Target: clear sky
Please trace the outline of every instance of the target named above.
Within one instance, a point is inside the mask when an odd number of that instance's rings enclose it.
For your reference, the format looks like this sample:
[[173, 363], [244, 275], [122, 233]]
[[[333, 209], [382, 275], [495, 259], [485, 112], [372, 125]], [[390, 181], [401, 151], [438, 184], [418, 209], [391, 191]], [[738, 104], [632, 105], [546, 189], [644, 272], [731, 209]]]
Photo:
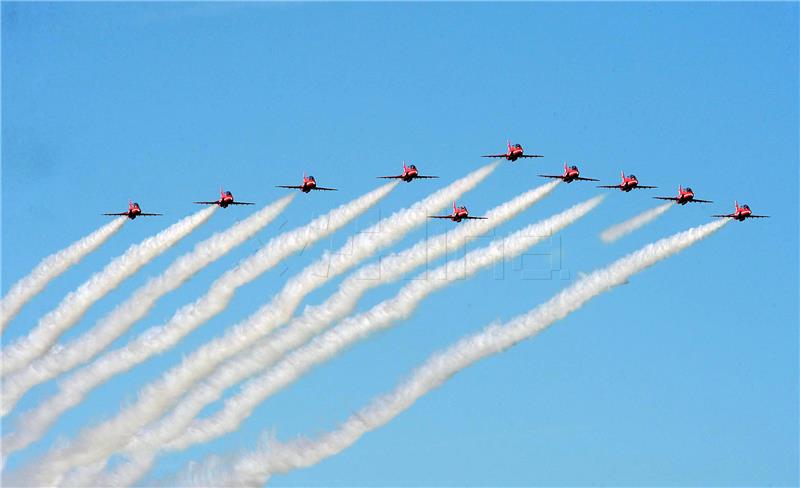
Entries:
[[[195, 210], [191, 201], [213, 199], [222, 184], [241, 199], [266, 204], [283, 194], [274, 184], [295, 184], [305, 170], [342, 191], [299, 196], [276, 223], [166, 297], [116, 345], [167, 319], [175, 309], [202, 294], [213, 279], [276, 235], [365, 192], [376, 184], [375, 175], [398, 172], [403, 158], [444, 179], [405, 184], [353, 225], [240, 290], [230, 308], [171, 350], [96, 390], [84, 404], [64, 415], [44, 439], [8, 460], [12, 469], [136, 398], [137, 390], [198, 346], [257, 309], [295, 272], [357, 231], [486, 162], [478, 155], [503, 151], [507, 137], [547, 157], [504, 165], [463, 201], [478, 214], [541, 182], [535, 173], [559, 171], [565, 158], [580, 165], [583, 175], [615, 183], [622, 168], [661, 190], [612, 194], [596, 212], [532, 252], [525, 265], [543, 272], [521, 275], [519, 261], [507, 263], [502, 280], [491, 269], [434, 295], [395, 329], [363, 342], [261, 405], [239, 431], [206, 445], [161, 457], [149, 480], [164, 477], [205, 456], [254, 448], [263, 430], [284, 439], [328, 431], [376, 395], [390, 389], [430, 353], [497, 319], [506, 320], [549, 298], [576, 277], [660, 237], [708, 221], [710, 214], [731, 212], [734, 198], [773, 218], [729, 225], [716, 235], [600, 297], [538, 337], [464, 371], [387, 426], [366, 436], [348, 451], [317, 466], [273, 479], [278, 486], [517, 485], [796, 485], [798, 481], [798, 3], [431, 4], [289, 3], [196, 4], [2, 3], [2, 292], [45, 257], [107, 222], [102, 212], [123, 211], [129, 197], [165, 217], [131, 221], [101, 249], [57, 280], [23, 310], [4, 335], [4, 342], [24, 334], [68, 292], [128, 247]], [[98, 303], [64, 339], [78, 336], [140, 285], [198, 242], [253, 210], [230, 207]], [[675, 207], [654, 223], [610, 246], [597, 238], [604, 228], [658, 204], [649, 196], [673, 194], [682, 183], [715, 205]], [[495, 233], [500, 236], [601, 192], [589, 183], [567, 185]], [[33, 389], [3, 421], [4, 427], [55, 390], [52, 382]], [[392, 250], [398, 250], [454, 224], [439, 221], [412, 233]], [[359, 311], [395, 293], [401, 283], [374, 290], [361, 302]], [[308, 305], [322, 302], [338, 283], [337, 279], [305, 300]], [[551, 279], [544, 279], [550, 258], [561, 263]]]

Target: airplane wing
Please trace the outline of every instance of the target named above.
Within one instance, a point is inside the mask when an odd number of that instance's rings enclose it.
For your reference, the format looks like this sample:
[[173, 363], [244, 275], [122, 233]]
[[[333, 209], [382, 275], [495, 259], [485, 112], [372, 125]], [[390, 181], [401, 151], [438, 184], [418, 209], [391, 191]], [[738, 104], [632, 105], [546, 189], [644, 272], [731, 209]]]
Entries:
[[575, 180], [586, 181], [600, 181], [597, 179], [587, 178], [581, 177], [572, 178]]
[[397, 176], [380, 176], [375, 178], [384, 179], [401, 179], [404, 177], [400, 175], [395, 175]]
[[215, 205], [220, 203], [217, 201], [195, 201], [194, 204], [198, 204]]
[[558, 179], [563, 179], [563, 176], [561, 175], [545, 175], [539, 174], [538, 176], [540, 177]]
[[659, 188], [656, 186], [650, 186], [642, 185], [638, 185], [631, 188], [636, 189], [652, 189]]
[[727, 218], [733, 218], [734, 216], [734, 214], [725, 214], [723, 215], [712, 215], [712, 217]]
[[321, 187], [317, 186], [317, 187], [312, 188], [313, 190], [326, 191], [338, 191], [338, 189], [332, 188]]
[[128, 214], [128, 212], [123, 212], [121, 213], [104, 213], [101, 215], [112, 216], [127, 216]]
[[275, 186], [279, 188], [297, 189], [301, 189], [304, 187], [300, 186], [282, 185], [277, 185]]
[[752, 214], [747, 217], [748, 218], [768, 218], [771, 216], [757, 215], [752, 215]]
[[480, 157], [489, 158], [504, 158], [508, 155], [504, 154], [497, 154], [495, 155], [483, 155]]
[[419, 175], [414, 178], [421, 179], [437, 179], [440, 177], [438, 176], [425, 176]]
[[653, 197], [654, 199], [665, 200], [674, 201], [678, 201], [678, 198], [676, 197]]
[[603, 185], [601, 186], [597, 186], [597, 188], [604, 188], [619, 189], [620, 187], [620, 185]]
[[164, 214], [156, 213], [140, 213], [136, 216], [161, 216]]
[[444, 215], [442, 216], [428, 216], [428, 218], [441, 219], [452, 219], [452, 216], [448, 215]]
[[691, 202], [698, 203], [713, 203], [713, 201], [704, 200], [698, 199], [693, 199], [689, 201]]
[[235, 201], [233, 202], [229, 202], [228, 205], [254, 205], [254, 203], [250, 202], [241, 202]]
[[469, 216], [465, 216], [467, 217], [462, 217], [462, 219], [475, 220], [485, 220], [489, 218], [485, 217], [481, 217]]
[[543, 157], [543, 155], [520, 155], [519, 158], [539, 158]]

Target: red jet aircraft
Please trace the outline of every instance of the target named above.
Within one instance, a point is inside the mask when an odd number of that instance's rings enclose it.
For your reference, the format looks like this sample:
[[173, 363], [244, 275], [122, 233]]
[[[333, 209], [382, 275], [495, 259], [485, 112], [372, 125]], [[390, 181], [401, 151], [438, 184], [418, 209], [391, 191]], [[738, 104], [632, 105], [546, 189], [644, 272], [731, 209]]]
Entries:
[[304, 172], [303, 179], [303, 184], [299, 186], [281, 185], [275, 186], [281, 188], [298, 189], [304, 193], [308, 193], [313, 190], [326, 191], [338, 191], [334, 188], [330, 188], [322, 187], [317, 186], [314, 176], [306, 176]]
[[403, 172], [401, 175], [389, 176], [380, 176], [376, 178], [385, 179], [401, 179], [406, 182], [410, 182], [414, 179], [431, 179], [440, 178], [437, 176], [427, 176], [419, 175], [418, 171], [415, 165], [412, 164], [407, 167], [404, 160], [403, 165]]
[[485, 217], [477, 217], [469, 216], [468, 209], [464, 206], [457, 207], [455, 202], [453, 202], [453, 211], [451, 215], [434, 216], [430, 216], [427, 218], [444, 219], [449, 219], [455, 222], [460, 222], [463, 220], [467, 220], [472, 219], [479, 220], [488, 219]]
[[541, 174], [537, 176], [547, 178], [560, 179], [566, 183], [570, 183], [573, 181], [600, 181], [596, 179], [580, 177], [579, 174], [579, 170], [577, 166], [573, 165], [569, 168], [565, 162], [564, 167], [564, 173], [561, 175], [543, 175]]
[[225, 208], [229, 205], [252, 205], [255, 203], [247, 202], [240, 202], [234, 201], [234, 197], [230, 191], [226, 191], [222, 188], [220, 188], [220, 198], [216, 201], [197, 201], [192, 203], [198, 204], [215, 205]]
[[730, 214], [722, 215], [712, 215], [712, 217], [731, 218], [739, 221], [743, 221], [748, 218], [769, 218], [769, 216], [761, 215], [753, 215], [748, 205], [744, 203], [741, 207], [735, 200], [735, 209], [734, 213]]
[[132, 220], [139, 216], [159, 216], [164, 215], [159, 213], [144, 213], [142, 212], [139, 204], [135, 202], [129, 201], [129, 209], [127, 212], [115, 213], [105, 213], [102, 215], [115, 216], [125, 216]]
[[490, 158], [505, 158], [505, 159], [513, 162], [520, 158], [537, 158], [544, 157], [541, 155], [528, 155], [524, 154], [523, 148], [520, 144], [516, 144], [512, 145], [509, 140], [507, 143], [507, 153], [503, 154], [488, 155], [484, 155], [481, 157]]
[[713, 203], [713, 201], [695, 199], [693, 191], [689, 186], [684, 189], [681, 185], [679, 187], [678, 197], [654, 197], [652, 198], [663, 200], [668, 200], [675, 201], [677, 204], [684, 205], [691, 202], [698, 203]]
[[632, 174], [626, 177], [623, 170], [621, 173], [622, 182], [618, 185], [602, 186], [598, 186], [598, 188], [611, 188], [618, 189], [624, 192], [628, 192], [633, 189], [649, 189], [658, 188], [655, 186], [649, 186], [639, 185], [636, 176]]

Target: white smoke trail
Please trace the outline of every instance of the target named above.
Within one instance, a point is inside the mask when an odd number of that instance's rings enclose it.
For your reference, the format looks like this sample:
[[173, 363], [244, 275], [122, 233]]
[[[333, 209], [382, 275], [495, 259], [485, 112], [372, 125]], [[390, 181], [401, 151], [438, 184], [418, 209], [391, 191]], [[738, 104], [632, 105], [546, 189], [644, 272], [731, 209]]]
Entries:
[[166, 324], [149, 328], [136, 339], [122, 347], [106, 353], [60, 382], [59, 391], [32, 410], [21, 415], [16, 430], [2, 438], [3, 455], [6, 456], [25, 447], [42, 436], [62, 412], [80, 403], [92, 389], [149, 358], [174, 346], [186, 335], [224, 310], [229, 304], [238, 288], [254, 280], [289, 256], [330, 235], [343, 227], [383, 199], [398, 185], [395, 181], [382, 186], [317, 218], [298, 228], [284, 233], [270, 240], [266, 245], [215, 280], [203, 296], [179, 309]]
[[674, 203], [669, 202], [645, 211], [628, 220], [612, 226], [601, 233], [600, 237], [606, 243], [611, 243], [628, 234], [642, 227], [663, 214], [668, 210], [674, 206]]
[[[368, 311], [346, 319], [332, 329], [315, 338], [308, 344], [294, 351], [271, 370], [247, 383], [240, 393], [225, 401], [225, 407], [218, 413], [204, 420], [196, 421], [190, 426], [189, 421], [200, 412], [205, 405], [218, 398], [231, 383], [226, 379], [240, 375], [237, 367], [251, 374], [265, 364], [259, 362], [260, 357], [275, 357], [275, 351], [286, 351], [283, 339], [293, 340], [285, 334], [279, 334], [255, 348], [241, 361], [232, 362], [187, 395], [176, 408], [153, 427], [138, 435], [126, 448], [138, 456], [136, 464], [140, 476], [150, 467], [143, 460], [152, 460], [152, 451], [160, 449], [184, 449], [196, 443], [202, 443], [236, 429], [255, 407], [268, 397], [297, 379], [314, 366], [325, 360], [330, 359], [356, 341], [411, 315], [422, 300], [432, 293], [500, 261], [516, 257], [532, 246], [578, 220], [600, 204], [604, 197], [597, 196], [540, 222], [532, 224], [504, 238], [496, 239], [486, 246], [469, 252], [461, 259], [456, 259], [418, 277], [402, 288], [395, 296], [380, 303]], [[116, 479], [131, 479], [136, 477], [134, 466], [123, 466], [120, 472], [111, 476]], [[185, 430], [184, 434], [176, 439], [170, 440]]]
[[61, 302], [57, 308], [40, 319], [36, 327], [26, 336], [5, 347], [2, 352], [2, 374], [5, 375], [20, 369], [49, 349], [63, 332], [78, 321], [92, 305], [153, 259], [166, 251], [210, 218], [217, 207], [209, 207], [201, 210], [179, 221], [152, 237], [132, 246], [123, 254], [112, 261], [101, 271], [96, 273], [76, 290], [67, 295]]
[[696, 227], [660, 240], [584, 277], [543, 304], [504, 325], [491, 325], [479, 333], [466, 337], [443, 351], [433, 355], [405, 381], [389, 394], [379, 397], [345, 421], [338, 429], [313, 440], [298, 439], [287, 443], [274, 443], [259, 451], [247, 454], [225, 465], [233, 467], [223, 472], [210, 472], [202, 466], [192, 468], [180, 481], [180, 486], [198, 485], [217, 486], [263, 486], [271, 475], [313, 465], [346, 449], [366, 433], [382, 426], [413, 405], [416, 400], [441, 385], [459, 371], [486, 357], [500, 352], [532, 336], [581, 307], [592, 298], [625, 282], [633, 275], [713, 234], [727, 223], [727, 219]]
[[4, 330], [7, 325], [19, 312], [25, 304], [40, 292], [54, 279], [61, 275], [72, 266], [78, 263], [86, 256], [97, 249], [119, 230], [128, 219], [123, 217], [114, 220], [87, 236], [75, 242], [68, 247], [43, 259], [29, 274], [16, 283], [0, 301], [0, 331]]
[[66, 471], [76, 466], [93, 463], [122, 447], [137, 430], [161, 416], [194, 383], [211, 373], [215, 367], [231, 356], [245, 349], [257, 340], [288, 320], [305, 295], [331, 278], [345, 271], [382, 247], [393, 243], [410, 230], [426, 222], [428, 210], [441, 208], [476, 186], [496, 168], [497, 163], [492, 163], [469, 174], [407, 209], [399, 211], [364, 231], [350, 238], [339, 252], [327, 255], [291, 279], [273, 299], [244, 321], [230, 328], [224, 335], [205, 344], [184, 359], [181, 364], [163, 374], [161, 378], [142, 389], [137, 401], [114, 418], [83, 432], [73, 443], [62, 446], [52, 451], [27, 474], [38, 484], [50, 485], [58, 482]]
[[28, 389], [91, 359], [148, 313], [160, 297], [176, 289], [204, 267], [220, 258], [251, 237], [278, 216], [296, 196], [291, 194], [260, 210], [249, 217], [197, 244], [192, 251], [180, 257], [157, 277], [151, 279], [136, 291], [128, 299], [99, 321], [93, 329], [68, 344], [54, 346], [48, 353], [17, 372], [5, 378], [2, 384], [2, 415], [6, 415]]

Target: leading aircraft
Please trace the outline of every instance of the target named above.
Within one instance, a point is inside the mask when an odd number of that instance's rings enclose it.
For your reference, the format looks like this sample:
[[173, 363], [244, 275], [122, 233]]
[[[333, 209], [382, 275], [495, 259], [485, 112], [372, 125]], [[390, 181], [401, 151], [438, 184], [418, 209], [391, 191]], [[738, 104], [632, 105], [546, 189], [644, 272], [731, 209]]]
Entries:
[[408, 165], [407, 167], [404, 160], [403, 165], [403, 171], [401, 175], [387, 176], [382, 176], [376, 177], [382, 179], [401, 179], [406, 182], [410, 182], [414, 179], [431, 179], [440, 178], [437, 176], [427, 176], [419, 175], [418, 170], [414, 164]]
[[455, 222], [460, 222], [463, 220], [484, 220], [488, 217], [479, 217], [469, 216], [469, 212], [466, 206], [456, 206], [456, 202], [454, 200], [453, 205], [453, 211], [451, 215], [428, 216], [428, 218], [443, 219], [447, 219], [451, 220]]
[[297, 189], [305, 193], [308, 193], [313, 190], [324, 191], [338, 191], [334, 188], [319, 187], [316, 183], [314, 176], [306, 176], [304, 172], [303, 179], [303, 184], [298, 186], [284, 185], [277, 185], [276, 187], [282, 188]]
[[570, 183], [573, 181], [600, 181], [596, 179], [580, 177], [580, 173], [578, 167], [575, 165], [568, 167], [566, 161], [564, 164], [564, 173], [561, 175], [545, 175], [539, 174], [538, 176], [546, 178], [560, 179], [566, 183]]
[[621, 176], [622, 182], [617, 185], [610, 185], [598, 186], [598, 188], [609, 188], [618, 189], [624, 192], [628, 192], [634, 189], [651, 189], [658, 188], [655, 186], [647, 186], [638, 184], [638, 180], [636, 176], [632, 174], [626, 177], [623, 170]]
[[139, 204], [135, 202], [129, 201], [129, 208], [127, 212], [115, 213], [105, 213], [102, 215], [113, 216], [125, 216], [132, 220], [139, 216], [159, 216], [164, 215], [159, 213], [144, 213], [142, 212]]
[[668, 200], [675, 201], [677, 204], [684, 205], [691, 202], [696, 203], [713, 203], [713, 201], [703, 200], [694, 198], [693, 190], [689, 187], [684, 188], [679, 185], [678, 193], [678, 197], [654, 197], [652, 198], [663, 200]]
[[718, 215], [712, 215], [712, 217], [729, 218], [740, 221], [743, 221], [748, 218], [769, 218], [769, 216], [761, 215], [753, 215], [749, 206], [746, 204], [739, 206], [737, 201], [735, 201], [735, 210], [732, 214]]
[[230, 191], [226, 191], [222, 188], [220, 188], [220, 198], [216, 201], [197, 201], [192, 203], [198, 204], [215, 205], [225, 208], [230, 205], [252, 205], [255, 203], [247, 202], [238, 202], [234, 200], [234, 197]]
[[528, 155], [524, 154], [523, 147], [519, 144], [511, 144], [509, 139], [507, 142], [507, 152], [504, 154], [484, 155], [481, 157], [490, 158], [505, 158], [505, 159], [513, 162], [520, 158], [537, 158], [544, 157], [541, 155]]

